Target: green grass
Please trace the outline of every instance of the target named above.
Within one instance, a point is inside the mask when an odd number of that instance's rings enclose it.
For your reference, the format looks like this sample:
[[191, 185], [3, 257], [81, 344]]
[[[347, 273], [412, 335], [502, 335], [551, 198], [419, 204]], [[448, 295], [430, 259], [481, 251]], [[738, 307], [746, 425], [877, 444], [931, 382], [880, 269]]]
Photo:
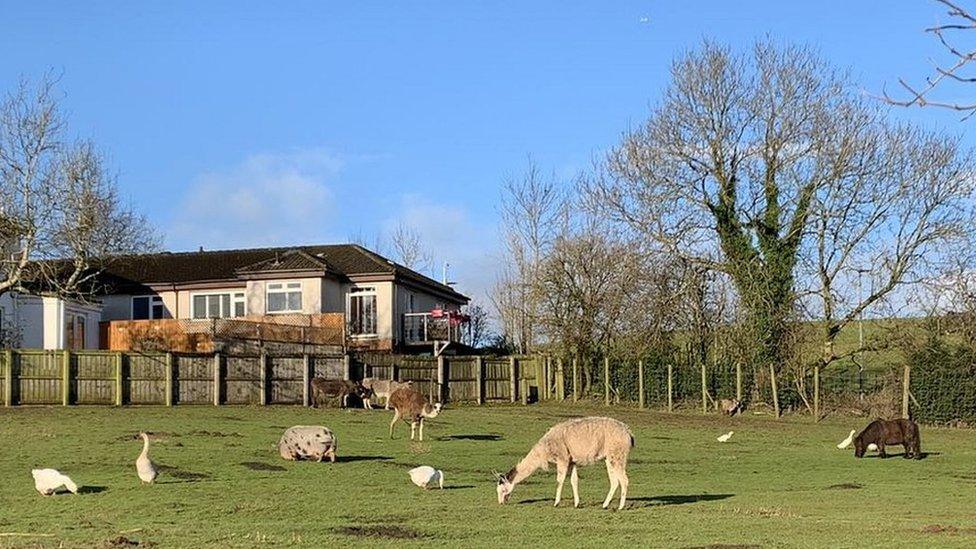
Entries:
[[[295, 407], [55, 408], [0, 408], [0, 533], [48, 534], [44, 536], [0, 536], [0, 546], [82, 547], [108, 546], [119, 537], [171, 547], [325, 546], [338, 544], [476, 546], [693, 546], [751, 544], [766, 546], [973, 546], [976, 542], [976, 471], [976, 432], [922, 428], [923, 450], [931, 453], [924, 461], [853, 459], [851, 451], [836, 450], [835, 444], [864, 420], [838, 420], [815, 426], [802, 417], [777, 421], [765, 416], [725, 418], [564, 405], [530, 407], [452, 407], [427, 425], [428, 442], [410, 443], [401, 424], [394, 441], [387, 440], [388, 412], [314, 410]], [[582, 508], [574, 510], [568, 482], [562, 507], [553, 509], [554, 472], [540, 472], [518, 487], [507, 505], [498, 506], [490, 471], [509, 469], [551, 425], [563, 418], [589, 414], [611, 415], [629, 423], [637, 439], [628, 470], [631, 482], [629, 507], [620, 512], [600, 509], [608, 485], [602, 463], [581, 469]], [[335, 430], [339, 443], [339, 463], [288, 463], [276, 457], [275, 444], [284, 427], [296, 424], [323, 424]], [[57, 467], [91, 490], [87, 494], [42, 497], [34, 491], [29, 469], [36, 466]], [[140, 486], [133, 464], [141, 443], [130, 437], [142, 428], [160, 436], [151, 451], [156, 462], [172, 467], [154, 486]], [[424, 492], [410, 483], [405, 471], [421, 463], [444, 469], [449, 489]], [[718, 444], [714, 437], [733, 428], [737, 432], [728, 444]], [[243, 463], [270, 465], [269, 470], [253, 470]]]

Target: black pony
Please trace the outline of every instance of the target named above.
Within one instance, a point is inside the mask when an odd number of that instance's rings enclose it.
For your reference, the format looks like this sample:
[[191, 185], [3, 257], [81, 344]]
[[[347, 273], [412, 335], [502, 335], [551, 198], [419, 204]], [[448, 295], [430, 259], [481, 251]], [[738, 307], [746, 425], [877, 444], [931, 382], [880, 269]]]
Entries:
[[870, 444], [876, 444], [880, 458], [887, 458], [885, 450], [886, 445], [903, 445], [905, 452], [903, 458], [910, 458], [921, 459], [920, 440], [919, 430], [917, 424], [909, 419], [884, 420], [878, 419], [869, 424], [854, 440], [855, 452], [855, 457], [861, 458]]

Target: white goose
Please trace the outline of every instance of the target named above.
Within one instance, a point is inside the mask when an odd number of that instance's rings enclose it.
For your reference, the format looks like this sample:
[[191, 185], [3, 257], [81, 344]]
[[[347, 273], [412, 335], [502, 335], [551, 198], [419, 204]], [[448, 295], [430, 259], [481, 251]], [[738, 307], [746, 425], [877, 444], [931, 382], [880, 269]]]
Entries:
[[729, 433], [717, 437], [717, 441], [723, 443], [727, 442], [732, 436], [734, 433], [734, 431], [730, 431]]
[[851, 430], [849, 435], [847, 438], [837, 445], [837, 449], [845, 449], [851, 444], [855, 434], [857, 430]]
[[158, 469], [148, 456], [149, 444], [149, 436], [145, 433], [139, 433], [144, 442], [143, 449], [136, 461], [136, 467], [139, 478], [144, 483], [152, 484], [158, 475]]
[[434, 469], [433, 467], [427, 466], [419, 466], [409, 471], [409, 474], [413, 483], [421, 488], [428, 489], [428, 485], [434, 481], [438, 482], [440, 489], [443, 489], [443, 484], [444, 476], [443, 471]]
[[47, 496], [53, 494], [62, 488], [62, 487], [73, 493], [77, 494], [78, 488], [76, 484], [67, 476], [54, 469], [33, 469], [32, 474], [35, 484], [36, 490], [41, 494]]

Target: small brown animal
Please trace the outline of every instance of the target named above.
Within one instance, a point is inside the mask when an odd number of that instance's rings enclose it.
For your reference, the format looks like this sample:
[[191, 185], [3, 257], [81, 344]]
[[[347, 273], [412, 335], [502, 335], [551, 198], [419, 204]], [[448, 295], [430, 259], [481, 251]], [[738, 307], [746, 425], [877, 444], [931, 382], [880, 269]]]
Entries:
[[364, 400], [369, 397], [370, 391], [357, 382], [345, 380], [329, 380], [319, 377], [311, 379], [312, 396], [311, 401], [312, 407], [316, 407], [322, 397], [339, 399], [340, 407], [344, 408], [348, 406], [349, 396], [354, 395]]
[[921, 459], [920, 436], [917, 424], [909, 419], [886, 420], [878, 419], [870, 423], [854, 440], [855, 450], [855, 457], [862, 458], [870, 443], [876, 445], [879, 453], [879, 458], [886, 458], [885, 445], [903, 445], [905, 452], [903, 458], [910, 458]]
[[716, 407], [724, 414], [730, 416], [736, 415], [740, 413], [742, 407], [741, 402], [737, 399], [722, 399], [716, 402]]
[[412, 389], [404, 387], [396, 390], [389, 396], [389, 405], [393, 408], [395, 413], [390, 425], [390, 436], [392, 440], [394, 427], [399, 418], [411, 423], [411, 440], [414, 439], [416, 426], [419, 422], [419, 440], [423, 442], [423, 426], [424, 418], [432, 418], [437, 416], [442, 408], [442, 403], [429, 404], [422, 394]]

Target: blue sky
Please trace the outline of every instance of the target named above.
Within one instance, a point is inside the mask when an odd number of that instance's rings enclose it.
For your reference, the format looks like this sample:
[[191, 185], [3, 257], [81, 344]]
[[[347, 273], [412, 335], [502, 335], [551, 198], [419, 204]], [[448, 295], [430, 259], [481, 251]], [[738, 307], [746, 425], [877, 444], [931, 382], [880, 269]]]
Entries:
[[[544, 169], [568, 178], [617, 141], [622, 131], [641, 122], [667, 83], [671, 58], [709, 38], [741, 48], [764, 36], [816, 46], [834, 65], [851, 68], [859, 86], [874, 93], [902, 76], [919, 81], [942, 51], [921, 29], [944, 19], [943, 10], [932, 0], [782, 2], [784, 1], [694, 2], [370, 2], [3, 2], [4, 30], [0, 37], [0, 89], [10, 89], [21, 76], [38, 77], [51, 69], [62, 75], [60, 84], [73, 135], [92, 138], [108, 153], [124, 193], [163, 232], [166, 247], [173, 250], [344, 241], [359, 233], [370, 238], [402, 222], [421, 232], [434, 248], [437, 261], [450, 261], [461, 289], [479, 299], [490, 284], [500, 249], [496, 217], [500, 181], [524, 168], [528, 154]], [[960, 123], [954, 112], [899, 111], [898, 115], [971, 136], [970, 123]]]

